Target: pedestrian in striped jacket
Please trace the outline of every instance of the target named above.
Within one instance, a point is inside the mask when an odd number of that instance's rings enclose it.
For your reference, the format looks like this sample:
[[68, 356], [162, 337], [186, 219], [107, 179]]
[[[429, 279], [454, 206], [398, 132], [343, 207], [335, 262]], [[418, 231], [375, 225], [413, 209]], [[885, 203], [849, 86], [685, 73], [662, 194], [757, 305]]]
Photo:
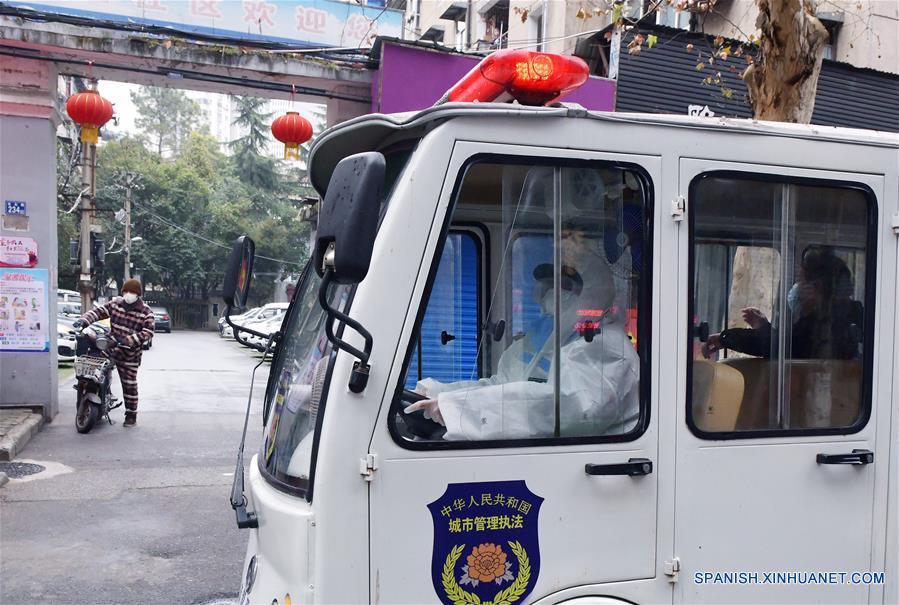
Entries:
[[125, 409], [124, 427], [135, 427], [138, 402], [138, 391], [137, 372], [141, 362], [143, 344], [147, 343], [153, 336], [155, 323], [153, 312], [141, 299], [141, 283], [135, 279], [130, 279], [124, 283], [121, 297], [115, 297], [107, 303], [84, 314], [82, 320], [88, 324], [104, 319], [110, 318], [112, 336], [119, 345], [108, 351], [109, 355], [116, 361], [116, 366], [122, 387]]

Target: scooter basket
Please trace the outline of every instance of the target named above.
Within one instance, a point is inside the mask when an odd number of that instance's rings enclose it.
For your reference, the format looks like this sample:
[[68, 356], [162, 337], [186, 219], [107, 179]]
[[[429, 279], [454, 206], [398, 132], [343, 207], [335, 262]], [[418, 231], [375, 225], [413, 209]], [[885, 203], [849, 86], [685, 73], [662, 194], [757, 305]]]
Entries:
[[91, 356], [80, 356], [76, 358], [74, 366], [76, 378], [88, 378], [102, 384], [106, 380], [107, 370], [112, 363], [109, 359]]

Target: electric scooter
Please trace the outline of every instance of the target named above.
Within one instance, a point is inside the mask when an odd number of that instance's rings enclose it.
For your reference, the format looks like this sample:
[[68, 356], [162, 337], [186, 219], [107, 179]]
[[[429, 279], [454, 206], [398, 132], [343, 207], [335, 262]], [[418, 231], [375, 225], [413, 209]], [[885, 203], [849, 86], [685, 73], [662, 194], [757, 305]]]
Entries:
[[99, 420], [105, 418], [110, 424], [114, 424], [109, 415], [110, 411], [122, 405], [123, 401], [115, 399], [111, 391], [111, 380], [115, 362], [109, 355], [109, 351], [118, 345], [110, 331], [98, 323], [85, 327], [76, 327], [76, 359], [74, 364], [76, 377], [77, 405], [75, 423], [78, 433], [89, 433]]

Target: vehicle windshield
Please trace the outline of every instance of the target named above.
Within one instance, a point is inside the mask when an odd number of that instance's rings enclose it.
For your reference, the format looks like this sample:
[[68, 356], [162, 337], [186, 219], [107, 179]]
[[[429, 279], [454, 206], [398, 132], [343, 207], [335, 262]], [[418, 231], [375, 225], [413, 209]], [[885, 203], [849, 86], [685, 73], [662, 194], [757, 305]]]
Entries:
[[[322, 410], [324, 389], [332, 347], [325, 334], [324, 328], [326, 315], [318, 303], [318, 292], [321, 279], [315, 271], [307, 269], [301, 288], [297, 292], [296, 301], [283, 328], [284, 339], [279, 345], [279, 353], [274, 363], [266, 395], [266, 408], [269, 412], [259, 464], [272, 480], [295, 491], [305, 492], [308, 488], [311, 473], [313, 442], [318, 417]], [[346, 286], [332, 287], [329, 296], [330, 305], [344, 309], [349, 290]]]
[[[332, 347], [325, 334], [325, 314], [318, 302], [318, 294], [321, 278], [308, 264], [282, 327], [283, 337], [271, 370], [266, 396], [265, 409], [269, 411], [260, 458], [260, 466], [265, 477], [279, 488], [310, 498], [310, 487], [314, 472], [314, 454], [316, 434], [323, 412]], [[387, 165], [384, 192], [386, 201], [400, 177], [417, 143], [417, 139], [397, 143], [393, 149], [384, 152]], [[330, 306], [345, 312], [352, 287], [348, 285], [331, 286], [328, 296]], [[333, 328], [340, 335], [337, 325]]]

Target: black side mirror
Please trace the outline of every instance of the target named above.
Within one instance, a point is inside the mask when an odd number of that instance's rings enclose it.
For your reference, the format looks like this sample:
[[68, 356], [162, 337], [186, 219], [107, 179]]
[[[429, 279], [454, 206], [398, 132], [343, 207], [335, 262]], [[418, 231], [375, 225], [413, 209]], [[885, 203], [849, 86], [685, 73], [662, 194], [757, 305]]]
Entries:
[[[325, 325], [326, 336], [332, 344], [356, 357], [348, 387], [354, 394], [365, 390], [370, 371], [369, 359], [373, 345], [372, 335], [365, 327], [338, 309], [330, 306], [328, 299], [328, 290], [331, 284], [359, 284], [365, 277], [369, 269], [385, 181], [386, 163], [382, 153], [367, 152], [350, 156], [340, 161], [333, 172], [321, 206], [313, 253], [313, 267], [323, 278], [319, 288], [319, 303], [328, 315]], [[358, 332], [366, 341], [361, 351], [335, 335], [333, 327], [334, 320], [338, 320]]]
[[223, 283], [223, 299], [229, 308], [243, 308], [246, 304], [250, 287], [255, 248], [253, 240], [247, 236], [240, 236], [234, 243], [228, 260]]
[[339, 162], [333, 172], [324, 198], [321, 204], [314, 250], [314, 268], [323, 277], [326, 267], [333, 271], [333, 281], [342, 284], [356, 284], [364, 279], [369, 268], [379, 215], [385, 179], [386, 163], [383, 154], [376, 152], [366, 152], [347, 157]]

